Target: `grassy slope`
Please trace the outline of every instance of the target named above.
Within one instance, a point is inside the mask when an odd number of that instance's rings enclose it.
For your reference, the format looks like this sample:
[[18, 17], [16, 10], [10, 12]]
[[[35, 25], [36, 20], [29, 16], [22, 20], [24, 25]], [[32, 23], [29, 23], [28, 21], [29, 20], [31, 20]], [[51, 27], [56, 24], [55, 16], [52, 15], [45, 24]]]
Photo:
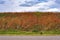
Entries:
[[47, 34], [60, 34], [60, 13], [44, 12], [45, 13], [41, 12], [26, 12], [24, 13], [20, 12], [22, 13], [18, 13], [14, 12], [16, 13], [12, 13], [8, 12], [10, 13], [0, 13], [0, 34], [15, 34], [19, 35], [17, 34], [21, 35], [19, 34], [24, 35], [34, 35]]

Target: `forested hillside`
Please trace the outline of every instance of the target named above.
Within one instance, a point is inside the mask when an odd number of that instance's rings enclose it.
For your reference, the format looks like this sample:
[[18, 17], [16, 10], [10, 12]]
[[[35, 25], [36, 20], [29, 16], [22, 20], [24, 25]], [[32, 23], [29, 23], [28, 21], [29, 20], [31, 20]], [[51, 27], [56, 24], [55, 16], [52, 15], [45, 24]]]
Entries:
[[54, 12], [8, 12], [6, 13], [0, 13], [0, 30], [10, 30], [8, 29], [12, 30], [13, 29], [14, 30], [27, 31], [35, 32], [44, 31], [56, 30], [60, 30], [60, 13]]

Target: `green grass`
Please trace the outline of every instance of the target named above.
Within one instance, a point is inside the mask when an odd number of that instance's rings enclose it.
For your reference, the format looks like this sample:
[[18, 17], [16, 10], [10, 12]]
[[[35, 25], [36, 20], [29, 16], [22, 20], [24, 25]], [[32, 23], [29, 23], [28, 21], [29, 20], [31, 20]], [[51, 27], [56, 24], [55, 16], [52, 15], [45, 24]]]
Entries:
[[42, 35], [60, 35], [60, 31], [46, 31], [34, 32], [25, 31], [15, 30], [0, 30], [0, 35], [37, 35], [35, 36]]

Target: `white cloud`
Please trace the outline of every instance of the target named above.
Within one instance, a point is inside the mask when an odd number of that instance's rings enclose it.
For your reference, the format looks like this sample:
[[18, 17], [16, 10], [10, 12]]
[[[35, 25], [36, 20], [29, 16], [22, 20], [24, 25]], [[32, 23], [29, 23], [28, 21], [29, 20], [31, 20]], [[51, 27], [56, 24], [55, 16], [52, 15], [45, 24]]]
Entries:
[[60, 10], [59, 8], [52, 8], [45, 11], [52, 12], [60, 12], [59, 10]]
[[24, 7], [18, 6], [21, 4], [26, 2], [24, 1], [36, 1], [34, 0], [21, 0], [23, 1], [19, 0], [10, 0], [8, 1], [6, 0], [6, 3], [4, 5], [0, 5], [0, 12], [6, 12], [11, 11], [9, 12], [13, 11], [17, 12], [21, 12], [32, 11], [30, 12], [35, 11], [50, 11], [54, 12], [55, 10], [55, 12], [60, 10], [57, 8], [50, 8], [50, 6], [52, 6], [56, 4], [56, 1], [55, 3], [56, 0], [49, 0], [46, 2], [41, 2], [37, 4], [33, 4], [35, 5], [28, 7]]
[[[53, 9], [49, 7], [52, 6], [55, 4], [55, 0], [50, 0], [47, 2], [42, 2], [37, 4], [30, 7], [19, 7], [22, 9], [19, 11], [53, 11], [51, 12], [55, 11], [59, 11], [58, 10], [57, 8], [53, 8]], [[19, 9], [19, 8], [18, 7], [18, 9]], [[18, 11], [18, 10], [17, 9], [17, 11]]]

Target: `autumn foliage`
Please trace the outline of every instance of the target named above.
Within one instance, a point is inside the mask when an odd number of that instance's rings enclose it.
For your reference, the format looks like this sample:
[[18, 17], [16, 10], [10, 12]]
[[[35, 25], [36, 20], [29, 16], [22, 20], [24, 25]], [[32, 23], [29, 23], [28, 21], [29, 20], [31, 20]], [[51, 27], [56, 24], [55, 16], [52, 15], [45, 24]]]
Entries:
[[6, 29], [4, 30], [12, 29], [26, 31], [35, 31], [48, 30], [60, 30], [60, 13], [55, 12], [57, 13], [49, 12], [8, 12], [6, 13], [0, 13], [0, 29]]

